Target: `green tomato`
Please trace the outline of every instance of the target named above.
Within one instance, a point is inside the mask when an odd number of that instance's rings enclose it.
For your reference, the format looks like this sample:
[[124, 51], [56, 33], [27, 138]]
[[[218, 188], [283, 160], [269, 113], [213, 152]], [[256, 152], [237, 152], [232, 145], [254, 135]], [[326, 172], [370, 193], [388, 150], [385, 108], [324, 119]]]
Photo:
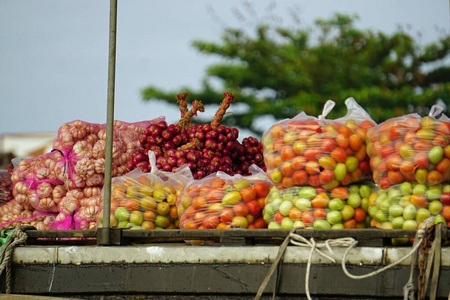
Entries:
[[318, 219], [319, 220], [315, 220], [313, 224], [313, 228], [318, 229], [331, 229], [331, 225], [326, 220]]
[[389, 208], [389, 215], [392, 217], [398, 217], [403, 215], [404, 208], [401, 205], [395, 204]]
[[302, 221], [298, 220], [293, 223], [293, 228], [305, 228], [305, 225]]
[[419, 208], [417, 211], [416, 215], [416, 219], [415, 220], [419, 223], [421, 223], [427, 219], [431, 216], [431, 214], [429, 210], [425, 208]]
[[298, 196], [311, 200], [312, 199], [316, 196], [316, 189], [312, 187], [302, 187], [298, 192]]
[[355, 171], [358, 167], [359, 163], [358, 159], [353, 156], [350, 156], [346, 158], [345, 163], [344, 163], [348, 172], [352, 172]]
[[394, 229], [401, 229], [403, 228], [403, 224], [405, 220], [402, 216], [400, 216], [393, 218], [393, 220], [391, 222]]
[[438, 201], [439, 200], [434, 200], [429, 203], [429, 207], [428, 208], [431, 214], [434, 215], [438, 215], [442, 210], [443, 206], [442, 202]]
[[339, 181], [343, 180], [344, 179], [346, 174], [347, 174], [347, 168], [345, 164], [343, 163], [337, 163], [335, 168], [334, 171], [335, 179]]
[[442, 160], [443, 156], [443, 150], [441, 146], [434, 146], [428, 153], [428, 157], [430, 162], [434, 164], [436, 164], [440, 162]]
[[335, 211], [340, 211], [344, 207], [345, 203], [344, 201], [338, 198], [334, 198], [329, 201], [328, 208]]
[[293, 207], [294, 206], [291, 201], [284, 201], [280, 204], [279, 208], [279, 212], [284, 216], [288, 216], [290, 211]]
[[336, 223], [338, 224], [333, 224], [331, 227], [331, 229], [335, 229], [340, 230], [344, 229], [344, 225], [341, 223]]
[[408, 230], [412, 230], [417, 229], [418, 224], [417, 221], [413, 220], [405, 220], [405, 222], [403, 224], [402, 229]]
[[409, 205], [406, 205], [403, 212], [403, 216], [405, 220], [415, 220], [416, 215], [417, 211], [416, 207], [412, 204], [407, 204]]
[[290, 219], [290, 218], [287, 217], [283, 218], [283, 219], [281, 223], [281, 228], [284, 229], [292, 229], [293, 227], [294, 222]]
[[282, 228], [281, 225], [274, 221], [270, 222], [268, 225], [268, 229], [280, 229]]
[[327, 213], [327, 221], [331, 224], [337, 224], [342, 222], [342, 215], [340, 211], [331, 211]]
[[372, 192], [372, 189], [367, 185], [361, 185], [359, 189], [359, 193], [362, 198], [369, 198]]
[[311, 201], [305, 198], [298, 198], [295, 202], [294, 204], [297, 208], [303, 212], [305, 211], [309, 211], [311, 208]]
[[413, 190], [412, 185], [410, 182], [406, 182], [406, 181], [401, 183], [399, 188], [403, 196], [404, 195], [411, 195]]
[[360, 207], [361, 203], [361, 198], [359, 194], [360, 193], [352, 193], [354, 192], [350, 193], [347, 199], [347, 204], [348, 204], [354, 208]]
[[417, 194], [424, 195], [427, 191], [427, 187], [423, 184], [416, 184], [413, 189], [413, 194]]

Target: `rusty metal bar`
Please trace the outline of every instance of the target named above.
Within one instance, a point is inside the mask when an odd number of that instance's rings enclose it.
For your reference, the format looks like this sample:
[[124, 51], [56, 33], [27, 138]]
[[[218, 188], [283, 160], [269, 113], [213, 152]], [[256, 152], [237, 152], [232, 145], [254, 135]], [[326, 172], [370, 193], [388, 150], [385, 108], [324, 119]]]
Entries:
[[104, 194], [103, 217], [102, 228], [100, 228], [101, 234], [99, 234], [98, 245], [110, 245], [110, 209], [111, 187], [112, 152], [113, 137], [114, 115], [115, 80], [116, 48], [117, 18], [117, 0], [110, 0], [110, 15], [109, 38], [109, 51], [108, 74], [107, 110], [107, 117], [105, 163]]

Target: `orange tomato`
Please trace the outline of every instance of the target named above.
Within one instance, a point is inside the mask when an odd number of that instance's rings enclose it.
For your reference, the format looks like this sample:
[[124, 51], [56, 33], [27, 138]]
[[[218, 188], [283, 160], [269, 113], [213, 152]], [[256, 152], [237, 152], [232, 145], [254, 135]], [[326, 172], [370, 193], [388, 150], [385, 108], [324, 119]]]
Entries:
[[436, 166], [436, 170], [442, 173], [445, 173], [450, 171], [450, 159], [448, 158], [443, 158]]
[[417, 207], [422, 207], [420, 208], [427, 207], [428, 203], [428, 201], [426, 197], [422, 195], [418, 194], [413, 194], [410, 199], [411, 203]]
[[221, 230], [225, 229], [229, 229], [231, 227], [225, 223], [221, 222], [216, 226], [216, 229], [221, 229]]
[[126, 201], [125, 204], [125, 208], [129, 211], [138, 210], [140, 205], [139, 201], [136, 199], [123, 199]]
[[320, 186], [320, 176], [317, 174], [313, 175], [309, 175], [308, 180], [309, 184], [314, 187], [316, 187]]
[[205, 209], [207, 205], [207, 201], [205, 197], [201, 196], [196, 196], [198, 197], [193, 198], [192, 203], [192, 207], [193, 207], [200, 210]]
[[365, 145], [361, 145], [361, 147], [356, 151], [354, 155], [358, 160], [359, 161], [363, 161], [366, 157], [367, 156], [366, 147]]
[[315, 148], [313, 147], [311, 148], [307, 148], [305, 151], [304, 156], [306, 160], [310, 161], [317, 160], [321, 155], [321, 150], [319, 148]]
[[253, 188], [249, 186], [250, 187], [246, 187], [240, 190], [239, 192], [241, 196], [241, 198], [244, 202], [248, 202], [253, 200], [256, 199], [256, 192]]
[[389, 171], [387, 175], [388, 177], [389, 183], [392, 185], [398, 184], [404, 181], [404, 177], [400, 172], [396, 171]]
[[193, 219], [199, 224], [203, 222], [203, 218], [204, 220], [207, 215], [204, 211], [197, 211], [195, 214]]
[[223, 189], [221, 188], [214, 188], [207, 194], [206, 201], [211, 204], [214, 203], [220, 203], [225, 193]]
[[275, 213], [274, 217], [274, 221], [280, 224], [281, 224], [281, 223], [284, 218], [284, 217], [279, 211]]
[[435, 185], [441, 183], [443, 178], [442, 174], [438, 171], [437, 170], [433, 170], [429, 172], [427, 176], [428, 183], [431, 185]]
[[323, 208], [327, 207], [329, 202], [329, 198], [327, 194], [325, 193], [321, 193], [312, 199], [311, 204], [314, 208]]
[[413, 146], [416, 151], [429, 151], [433, 146], [434, 145], [430, 142], [425, 140], [419, 140]]
[[409, 161], [402, 161], [401, 166], [400, 164], [399, 170], [404, 174], [414, 174], [415, 167], [414, 166], [413, 162]]
[[442, 209], [441, 214], [444, 218], [446, 221], [450, 221], [450, 206], [444, 206]]
[[320, 182], [323, 186], [324, 185], [328, 184], [332, 182], [334, 178], [334, 172], [332, 170], [328, 170], [324, 169], [326, 170], [322, 170], [319, 175]]
[[251, 214], [249, 214], [245, 215], [245, 216], [249, 225], [252, 225], [254, 222], [255, 218], [256, 217]]
[[293, 187], [294, 185], [293, 181], [291, 177], [284, 177], [282, 180], [282, 185], [287, 188]]
[[282, 147], [281, 152], [281, 156], [285, 162], [286, 161], [293, 159], [295, 156], [295, 155], [294, 151], [292, 147], [288, 145], [286, 145]]
[[301, 210], [296, 207], [292, 207], [294, 208], [291, 208], [288, 215], [291, 220], [294, 221], [301, 220], [302, 213]]
[[277, 139], [282, 137], [284, 134], [285, 133], [285, 129], [280, 125], [274, 125], [270, 130], [271, 136]]
[[181, 225], [183, 227], [181, 228], [188, 229], [198, 229], [198, 225], [195, 221], [191, 220], [188, 221]]
[[176, 219], [178, 218], [178, 214], [176, 205], [171, 205], [169, 211], [169, 215], [172, 219]]
[[354, 151], [358, 151], [361, 147], [363, 143], [363, 141], [361, 137], [357, 134], [351, 134], [349, 138], [349, 144], [350, 148]]
[[286, 161], [282, 163], [281, 168], [281, 173], [285, 176], [286, 176], [290, 177], [292, 174], [294, 170], [293, 171], [292, 163], [290, 161]]
[[320, 172], [320, 167], [318, 162], [316, 161], [308, 161], [305, 166], [305, 169], [307, 173], [312, 175], [317, 174]]
[[155, 220], [155, 214], [153, 210], [145, 210], [143, 216], [144, 220], [153, 221]]
[[258, 198], [257, 201], [258, 202], [260, 207], [262, 208], [260, 209], [264, 209], [266, 204], [265, 200], [266, 198], [264, 197], [260, 197], [262, 198]]
[[428, 164], [429, 160], [428, 161], [428, 156], [427, 154], [423, 152], [418, 152], [414, 157], [413, 162], [414, 160], [414, 165], [419, 168], [426, 168]]
[[347, 189], [343, 187], [337, 187], [333, 189], [332, 188], [331, 193], [330, 192], [332, 198], [338, 198], [342, 200], [344, 200], [348, 198], [349, 193]]
[[336, 138], [336, 142], [339, 147], [343, 149], [347, 148], [349, 145], [349, 139], [345, 136], [342, 134], [338, 134]]
[[292, 159], [292, 168], [295, 170], [303, 169], [304, 168], [306, 164], [306, 160], [305, 157], [301, 156], [297, 156]]
[[225, 181], [224, 183], [223, 179], [215, 177], [215, 178], [212, 179], [210, 183], [211, 187], [216, 188], [221, 188], [225, 185]]
[[389, 170], [393, 170], [394, 171], [398, 170], [400, 166], [403, 161], [403, 159], [398, 155], [390, 155], [386, 160], [386, 166]]
[[348, 138], [348, 136], [349, 138], [352, 132], [350, 128], [348, 126], [344, 125], [342, 126], [338, 129], [338, 131], [339, 133]]

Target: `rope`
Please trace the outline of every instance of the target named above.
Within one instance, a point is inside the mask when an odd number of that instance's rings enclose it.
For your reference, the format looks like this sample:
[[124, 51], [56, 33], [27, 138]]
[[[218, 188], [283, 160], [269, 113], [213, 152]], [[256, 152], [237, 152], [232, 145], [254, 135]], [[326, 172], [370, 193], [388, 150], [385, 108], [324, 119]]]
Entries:
[[435, 218], [431, 217], [424, 221], [424, 226], [416, 232], [416, 239], [419, 239], [419, 241], [406, 256], [402, 258], [397, 261], [386, 266], [373, 272], [363, 275], [354, 275], [348, 272], [346, 268], [346, 258], [351, 249], [357, 244], [356, 240], [346, 251], [343, 257], [342, 262], [342, 268], [344, 272], [349, 278], [356, 279], [364, 279], [372, 277], [399, 264], [407, 259], [413, 255], [417, 251], [421, 244], [425, 236], [426, 230], [430, 223], [432, 223]]
[[[309, 281], [311, 269], [311, 265], [313, 254], [315, 251], [320, 255], [335, 263], [334, 254], [331, 247], [347, 247], [352, 246], [355, 242], [354, 238], [349, 238], [329, 239], [322, 243], [318, 243], [312, 238], [308, 241], [307, 239], [300, 235], [294, 233], [290, 233], [290, 242], [295, 245], [302, 247], [310, 247], [311, 249], [308, 260], [306, 268], [305, 283], [305, 292], [308, 300], [312, 300], [309, 289]], [[321, 248], [326, 248], [331, 253], [331, 257], [318, 249]]]
[[[414, 271], [415, 269], [418, 256], [418, 252], [416, 250], [413, 254], [411, 261], [410, 274], [408, 282], [406, 284], [403, 289], [404, 300], [413, 300], [415, 299], [414, 294], [415, 289], [413, 277], [414, 277]], [[420, 246], [419, 240], [420, 239], [415, 239], [413, 245], [413, 249], [418, 243]]]
[[14, 248], [19, 245], [24, 243], [27, 239], [27, 234], [22, 230], [31, 227], [29, 226], [19, 226], [14, 229], [10, 239], [6, 243], [3, 248], [0, 255], [1, 255], [2, 259], [0, 266], [0, 275], [2, 274], [4, 269], [6, 269], [6, 289], [5, 287], [6, 294], [11, 294], [11, 284], [12, 278], [11, 265], [12, 255]]

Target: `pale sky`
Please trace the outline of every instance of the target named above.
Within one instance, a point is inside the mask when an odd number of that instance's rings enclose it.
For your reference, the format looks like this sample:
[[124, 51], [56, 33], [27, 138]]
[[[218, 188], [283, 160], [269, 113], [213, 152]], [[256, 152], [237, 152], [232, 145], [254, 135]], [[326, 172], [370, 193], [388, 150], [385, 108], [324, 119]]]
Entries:
[[[109, 19], [109, 0], [0, 0], [0, 132], [0, 136], [7, 133], [55, 132], [62, 123], [78, 119], [98, 123], [106, 123], [107, 76]], [[189, 44], [194, 39], [219, 41], [224, 28], [228, 26], [243, 26], [233, 12], [233, 8], [244, 9], [243, 0], [212, 1], [202, 0], [175, 0], [161, 1], [139, 0], [119, 1], [118, 15], [115, 119], [131, 122], [153, 119], [164, 114], [169, 122], [177, 121], [179, 114], [176, 108], [168, 108], [167, 104], [156, 102], [143, 102], [139, 91], [150, 84], [166, 89], [175, 89], [187, 86], [198, 88], [207, 66], [219, 60], [198, 53]], [[393, 32], [401, 25], [405, 28], [410, 25], [412, 33], [421, 32], [421, 43], [437, 40], [440, 29], [449, 34], [449, 0], [286, 0], [276, 2], [275, 13], [284, 18], [283, 24], [289, 24], [289, 12], [296, 8], [297, 16], [306, 25], [311, 25], [315, 18], [328, 18], [335, 12], [358, 14], [361, 19], [355, 24], [360, 28]], [[253, 20], [265, 20], [265, 9], [271, 0], [248, 1], [253, 4], [257, 16]], [[214, 113], [215, 107], [208, 112]]]

